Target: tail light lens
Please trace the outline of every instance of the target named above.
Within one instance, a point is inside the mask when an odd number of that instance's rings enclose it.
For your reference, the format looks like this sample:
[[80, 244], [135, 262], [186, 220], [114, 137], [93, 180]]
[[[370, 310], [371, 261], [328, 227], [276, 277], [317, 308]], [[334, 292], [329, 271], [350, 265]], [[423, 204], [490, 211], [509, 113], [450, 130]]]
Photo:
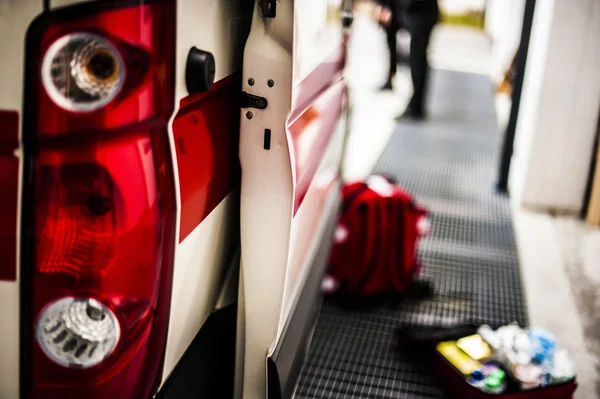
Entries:
[[115, 97], [122, 87], [125, 79], [125, 67], [119, 52], [110, 42], [99, 35], [90, 33], [76, 33], [66, 35], [55, 41], [46, 52], [42, 64], [42, 79], [44, 87], [53, 101], [65, 109], [82, 112], [87, 111], [93, 111], [105, 105]]
[[44, 15], [33, 24], [28, 35], [28, 51], [24, 133], [26, 162], [22, 251], [22, 323], [23, 339], [22, 390], [26, 398], [149, 398], [158, 387], [166, 340], [171, 291], [175, 226], [174, 185], [167, 126], [174, 102], [175, 1], [154, 1], [150, 4], [99, 1], [80, 5]]

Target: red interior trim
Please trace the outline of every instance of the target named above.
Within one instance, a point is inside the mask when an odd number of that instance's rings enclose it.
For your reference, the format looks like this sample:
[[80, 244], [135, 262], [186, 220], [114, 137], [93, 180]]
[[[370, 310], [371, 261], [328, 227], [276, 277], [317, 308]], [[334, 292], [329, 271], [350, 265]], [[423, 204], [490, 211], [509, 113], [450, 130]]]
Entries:
[[239, 183], [239, 162], [238, 153], [239, 129], [239, 117], [240, 113], [238, 99], [240, 91], [239, 77], [236, 73], [214, 84], [209, 92], [187, 97], [181, 100], [181, 106], [173, 123], [173, 132], [176, 148], [181, 199], [181, 217], [179, 242], [183, 241]]
[[15, 151], [18, 147], [19, 137], [19, 115], [17, 111], [0, 110], [0, 187], [3, 187], [0, 191], [0, 253], [2, 257], [0, 264], [0, 281], [16, 281], [17, 267], [16, 261], [17, 241], [17, 225], [18, 195], [19, 159], [15, 155]]

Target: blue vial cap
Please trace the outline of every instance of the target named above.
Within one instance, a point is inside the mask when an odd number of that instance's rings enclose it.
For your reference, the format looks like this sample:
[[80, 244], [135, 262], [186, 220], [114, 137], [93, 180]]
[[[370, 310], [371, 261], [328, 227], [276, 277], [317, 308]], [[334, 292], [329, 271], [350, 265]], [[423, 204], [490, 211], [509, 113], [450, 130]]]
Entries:
[[477, 370], [471, 374], [472, 379], [475, 381], [482, 381], [485, 377], [483, 373], [481, 371]]

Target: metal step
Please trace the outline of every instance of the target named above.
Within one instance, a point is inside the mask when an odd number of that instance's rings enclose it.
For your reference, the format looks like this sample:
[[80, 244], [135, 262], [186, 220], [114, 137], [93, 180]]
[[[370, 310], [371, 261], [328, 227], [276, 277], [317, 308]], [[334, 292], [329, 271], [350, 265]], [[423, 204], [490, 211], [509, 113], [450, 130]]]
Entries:
[[494, 186], [500, 137], [497, 127], [490, 78], [483, 75], [449, 71], [433, 71], [428, 105], [429, 119], [424, 122], [403, 122], [399, 124], [374, 170], [392, 175], [421, 202], [430, 208], [433, 233], [420, 244], [419, 256], [424, 268], [422, 278], [433, 283], [436, 295], [428, 300], [391, 306], [382, 305], [364, 312], [345, 310], [330, 302], [325, 302], [321, 310], [307, 360], [304, 365], [295, 393], [296, 399], [313, 398], [443, 398], [444, 394], [435, 381], [435, 377], [422, 356], [398, 345], [396, 332], [399, 327], [426, 325], [448, 325], [463, 321], [498, 325], [515, 321], [523, 325], [528, 324], [508, 197], [496, 194]]

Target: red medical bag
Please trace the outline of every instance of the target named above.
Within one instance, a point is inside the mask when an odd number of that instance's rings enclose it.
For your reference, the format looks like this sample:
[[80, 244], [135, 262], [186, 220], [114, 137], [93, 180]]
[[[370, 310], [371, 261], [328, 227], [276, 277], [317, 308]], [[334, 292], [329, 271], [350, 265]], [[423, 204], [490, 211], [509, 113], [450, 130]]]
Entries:
[[402, 293], [411, 285], [421, 269], [416, 257], [416, 245], [419, 238], [428, 233], [428, 221], [426, 211], [415, 203], [412, 197], [387, 177], [376, 175], [370, 177], [367, 181], [348, 184], [343, 188], [343, 211], [336, 233], [328, 274], [339, 286], [342, 293], [354, 295], [372, 295]]

